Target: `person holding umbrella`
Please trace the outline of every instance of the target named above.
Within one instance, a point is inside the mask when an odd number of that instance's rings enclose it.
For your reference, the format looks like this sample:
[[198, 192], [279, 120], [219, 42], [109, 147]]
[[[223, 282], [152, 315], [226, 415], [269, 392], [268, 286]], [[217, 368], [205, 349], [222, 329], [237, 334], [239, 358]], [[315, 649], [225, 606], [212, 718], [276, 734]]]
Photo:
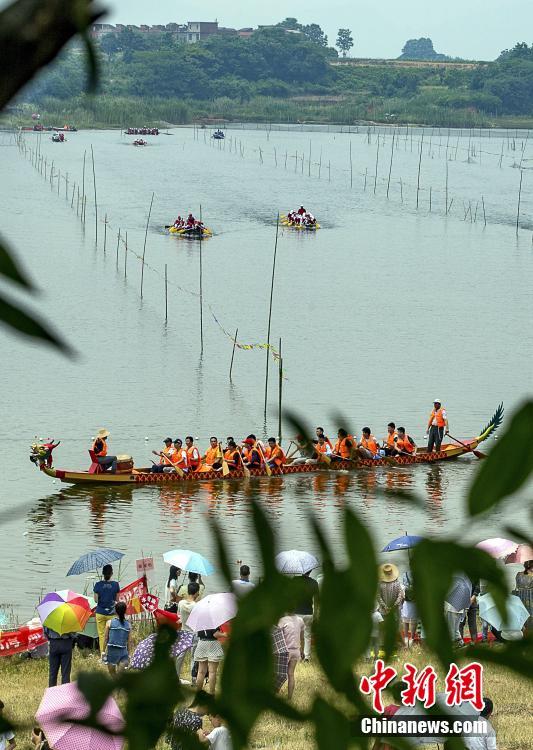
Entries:
[[113, 568], [110, 564], [105, 564], [102, 570], [103, 579], [95, 583], [93, 588], [94, 594], [94, 598], [97, 604], [95, 614], [99, 640], [100, 651], [103, 656], [105, 648], [105, 630], [107, 622], [113, 618], [115, 609], [116, 599], [120, 590], [120, 584], [116, 581], [112, 580]]
[[49, 642], [49, 687], [53, 687], [57, 685], [58, 681], [59, 670], [61, 667], [61, 683], [65, 684], [70, 682], [72, 661], [72, 656], [76, 634], [75, 632], [61, 634], [45, 625], [43, 629], [45, 635]]

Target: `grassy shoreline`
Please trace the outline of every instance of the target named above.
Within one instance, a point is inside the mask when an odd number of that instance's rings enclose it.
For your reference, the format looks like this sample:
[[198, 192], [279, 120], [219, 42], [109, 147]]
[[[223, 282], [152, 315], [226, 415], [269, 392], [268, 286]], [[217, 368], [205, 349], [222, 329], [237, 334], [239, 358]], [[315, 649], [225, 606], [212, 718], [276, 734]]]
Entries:
[[[495, 712], [492, 722], [496, 730], [499, 750], [532, 750], [533, 740], [527, 718], [531, 710], [529, 681], [508, 674], [500, 668], [490, 665], [485, 667], [484, 680], [484, 693], [494, 700]], [[6, 716], [17, 723], [31, 727], [34, 722], [34, 716], [47, 684], [48, 660], [25, 660], [18, 657], [0, 659], [0, 683], [2, 687], [0, 696], [6, 705]], [[275, 746], [278, 750], [313, 750], [315, 746], [312, 726], [308, 724], [297, 724], [267, 713], [260, 718], [250, 743], [249, 748], [271, 748]], [[304, 711], [310, 708], [316, 695], [322, 695], [337, 704], [340, 700], [329, 687], [316, 661], [297, 666], [294, 705]], [[420, 668], [432, 660], [422, 647], [414, 647], [408, 651], [404, 650], [391, 662], [400, 672], [405, 661], [410, 661]], [[103, 669], [96, 656], [83, 656], [75, 652], [73, 676], [80, 671], [91, 671]], [[21, 750], [30, 750], [29, 730], [17, 732], [17, 747]], [[371, 673], [371, 661], [359, 665], [359, 674]], [[158, 750], [169, 750], [164, 741], [159, 741]], [[204, 719], [204, 728], [210, 729], [209, 719]]]
[[40, 112], [42, 124], [56, 126], [70, 123], [81, 129], [116, 129], [141, 126], [162, 127], [175, 127], [202, 123], [209, 124], [250, 122], [267, 126], [273, 123], [288, 125], [362, 126], [376, 125], [403, 126], [408, 125], [445, 128], [518, 129], [533, 129], [533, 116], [489, 115], [467, 109], [453, 109], [432, 105], [428, 106], [412, 105], [406, 100], [384, 100], [369, 107], [367, 101], [354, 99], [329, 102], [321, 101], [319, 97], [309, 101], [257, 97], [247, 102], [223, 98], [207, 102], [172, 99], [152, 99], [118, 98], [101, 95], [93, 98], [83, 96], [70, 100], [46, 99], [39, 103], [26, 103], [1, 115], [0, 126], [16, 128], [32, 124], [31, 112]]

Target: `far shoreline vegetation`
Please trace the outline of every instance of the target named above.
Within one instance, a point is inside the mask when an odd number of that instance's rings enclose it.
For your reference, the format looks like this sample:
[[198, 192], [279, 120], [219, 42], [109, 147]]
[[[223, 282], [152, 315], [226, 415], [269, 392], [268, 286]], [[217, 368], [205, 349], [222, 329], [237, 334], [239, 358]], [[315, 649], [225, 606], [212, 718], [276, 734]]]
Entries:
[[144, 125], [166, 127], [195, 124], [256, 123], [334, 125], [338, 126], [380, 124], [467, 128], [533, 128], [533, 45], [519, 43], [492, 62], [456, 60], [434, 51], [431, 39], [408, 40], [397, 60], [363, 60], [344, 56], [352, 38], [350, 29], [340, 29], [337, 44], [343, 56], [339, 56], [317, 24], [303, 26], [290, 17], [276, 27], [261, 28], [245, 38], [220, 34], [192, 44], [179, 43], [171, 33], [142, 34], [128, 29], [103, 35], [95, 44], [100, 64], [100, 83], [97, 95], [85, 95], [86, 73], [81, 46], [71, 45], [51, 68], [31, 83], [0, 121], [1, 127], [31, 126], [31, 113], [38, 112], [44, 125], [60, 126], [67, 123], [80, 128], [124, 128]]

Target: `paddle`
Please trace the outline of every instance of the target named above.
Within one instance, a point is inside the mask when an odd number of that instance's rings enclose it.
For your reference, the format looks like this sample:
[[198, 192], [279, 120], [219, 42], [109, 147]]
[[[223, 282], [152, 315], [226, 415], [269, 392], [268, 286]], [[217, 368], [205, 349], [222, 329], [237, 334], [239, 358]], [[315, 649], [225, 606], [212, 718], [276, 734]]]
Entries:
[[455, 438], [449, 433], [447, 433], [449, 438], [451, 439], [463, 447], [469, 452], [471, 452], [479, 459], [483, 459], [487, 457], [485, 453], [475, 450], [471, 447]]
[[165, 453], [160, 453], [161, 457], [167, 462], [167, 464], [173, 468], [179, 476], [183, 477], [185, 476], [185, 472], [178, 466], [172, 463], [172, 462]]
[[259, 453], [262, 460], [264, 464], [267, 475], [270, 476], [272, 475], [272, 470], [266, 460], [262, 450], [259, 444], [257, 442], [256, 444], [256, 448]]
[[241, 463], [243, 470], [244, 475], [246, 478], [250, 478], [251, 474], [249, 468], [244, 464], [244, 460], [240, 449], [237, 445], [237, 450], [241, 459]]
[[227, 462], [224, 456], [224, 453], [222, 449], [222, 445], [220, 441], [219, 443], [219, 447], [222, 464], [222, 470], [223, 476], [227, 476], [230, 472], [230, 470]]

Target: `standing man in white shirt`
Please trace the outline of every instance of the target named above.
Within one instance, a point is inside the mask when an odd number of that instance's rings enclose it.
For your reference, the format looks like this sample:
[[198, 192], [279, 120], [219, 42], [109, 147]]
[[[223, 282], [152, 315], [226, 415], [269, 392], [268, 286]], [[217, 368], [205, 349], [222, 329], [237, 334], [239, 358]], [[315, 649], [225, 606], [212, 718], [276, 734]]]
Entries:
[[239, 579], [235, 579], [231, 581], [233, 593], [239, 598], [248, 593], [255, 587], [254, 583], [250, 581], [250, 569], [248, 565], [244, 564], [240, 560], [236, 563], [240, 565], [239, 571], [240, 575]]
[[430, 454], [435, 446], [436, 453], [440, 451], [443, 438], [445, 434], [447, 435], [449, 431], [447, 412], [442, 406], [440, 399], [435, 399], [434, 403], [434, 407], [429, 417], [427, 428], [428, 436], [428, 445], [427, 450]]
[[470, 736], [463, 736], [462, 738], [464, 745], [467, 750], [497, 750], [496, 734], [492, 725], [488, 719], [493, 714], [493, 703], [491, 699], [484, 697], [484, 706], [480, 714], [480, 719], [484, 720], [486, 727], [486, 733], [482, 735]]

